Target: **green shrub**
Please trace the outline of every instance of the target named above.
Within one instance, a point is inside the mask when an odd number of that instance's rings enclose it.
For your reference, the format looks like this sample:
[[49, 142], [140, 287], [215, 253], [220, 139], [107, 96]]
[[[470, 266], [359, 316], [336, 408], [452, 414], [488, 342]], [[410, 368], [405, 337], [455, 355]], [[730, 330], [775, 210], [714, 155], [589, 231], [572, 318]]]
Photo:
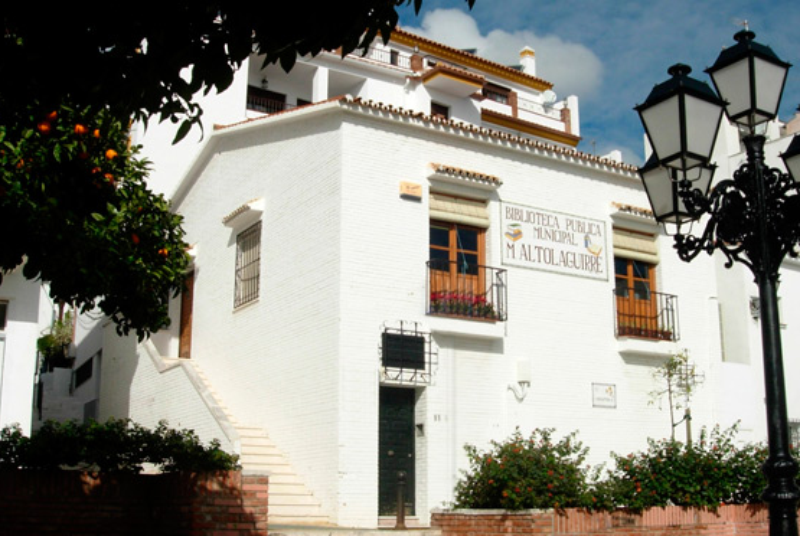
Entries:
[[503, 442], [492, 442], [490, 450], [483, 452], [470, 444], [465, 447], [470, 463], [470, 468], [456, 486], [455, 501], [458, 508], [499, 508], [513, 510], [536, 508], [562, 508], [580, 506], [590, 506], [593, 502], [588, 483], [589, 479], [588, 470], [582, 467], [588, 450], [576, 438], [575, 432], [556, 442], [552, 440], [553, 429], [534, 430], [528, 438], [523, 438], [519, 430]]
[[760, 501], [759, 496], [766, 484], [760, 468], [766, 458], [764, 446], [756, 445], [735, 446], [734, 441], [736, 427], [724, 431], [714, 428], [709, 435], [703, 428], [700, 440], [691, 446], [672, 440], [650, 441], [647, 451], [625, 456], [612, 454], [616, 466], [598, 486], [598, 495], [602, 496], [603, 507], [623, 506], [638, 511], [657, 506], [674, 505], [715, 509], [722, 504], [744, 504]]
[[601, 466], [593, 469], [583, 466], [589, 448], [584, 448], [573, 433], [554, 443], [552, 429], [534, 430], [527, 439], [518, 430], [504, 442], [493, 442], [485, 453], [470, 445], [465, 446], [471, 465], [455, 488], [455, 506], [461, 508], [517, 510], [521, 509], [581, 507], [593, 510], [614, 510], [622, 507], [636, 511], [671, 505], [716, 509], [722, 504], [748, 504], [761, 502], [760, 496], [767, 484], [761, 468], [768, 454], [763, 444], [737, 445], [735, 441], [737, 430], [735, 426], [722, 432], [718, 427], [709, 432], [703, 428], [698, 442], [690, 446], [671, 440], [649, 440], [647, 451], [622, 456], [612, 453], [614, 467], [600, 480]]
[[24, 436], [18, 426], [4, 428], [0, 433], [0, 469], [78, 469], [107, 472], [141, 472], [144, 463], [149, 463], [166, 472], [183, 471], [199, 472], [236, 469], [238, 457], [224, 452], [216, 440], [206, 447], [192, 430], [172, 430], [163, 420], [154, 431], [127, 420], [111, 419], [105, 423], [91, 422], [83, 424], [72, 421], [61, 423], [49, 421], [29, 438]]

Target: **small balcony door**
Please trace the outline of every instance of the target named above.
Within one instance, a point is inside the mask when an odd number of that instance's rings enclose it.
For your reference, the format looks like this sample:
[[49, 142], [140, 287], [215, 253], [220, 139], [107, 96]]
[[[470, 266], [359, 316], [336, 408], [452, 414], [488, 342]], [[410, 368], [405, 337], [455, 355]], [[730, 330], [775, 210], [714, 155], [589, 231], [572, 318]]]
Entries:
[[638, 336], [642, 334], [656, 333], [659, 327], [657, 302], [654, 298], [655, 288], [655, 265], [638, 260], [615, 257], [615, 290], [618, 321], [618, 331], [620, 335]]
[[483, 271], [484, 247], [484, 229], [446, 222], [432, 221], [430, 225], [430, 244], [431, 294], [444, 293], [456, 294], [465, 298], [485, 295]]

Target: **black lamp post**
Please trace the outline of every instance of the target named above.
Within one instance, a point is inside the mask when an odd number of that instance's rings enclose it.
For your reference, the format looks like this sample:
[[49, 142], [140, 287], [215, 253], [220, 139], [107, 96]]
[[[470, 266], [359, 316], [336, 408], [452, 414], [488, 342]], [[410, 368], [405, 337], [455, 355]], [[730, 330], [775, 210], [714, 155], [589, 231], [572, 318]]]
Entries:
[[[646, 165], [639, 170], [657, 221], [674, 230], [676, 249], [681, 260], [690, 261], [701, 252], [722, 251], [730, 268], [736, 260], [751, 268], [759, 289], [767, 415], [769, 455], [763, 469], [769, 483], [762, 496], [769, 504], [771, 536], [797, 536], [797, 508], [800, 492], [794, 480], [799, 467], [791, 455], [777, 301], [777, 287], [780, 266], [786, 255], [797, 256], [795, 247], [800, 239], [800, 185], [794, 181], [800, 178], [800, 137], [796, 137], [782, 156], [789, 174], [767, 166], [764, 157], [765, 136], [756, 133], [757, 127], [776, 118], [789, 64], [778, 59], [770, 48], [756, 43], [752, 32], [745, 30], [735, 34], [737, 44], [723, 51], [714, 65], [708, 70], [719, 96], [706, 84], [689, 77], [690, 67], [678, 64], [669, 69], [672, 79], [655, 87], [645, 102], [636, 107], [654, 152]], [[715, 168], [710, 161], [723, 109], [731, 122], [743, 130], [747, 160], [733, 175], [710, 188]], [[704, 227], [696, 233], [691, 232], [694, 223]]]

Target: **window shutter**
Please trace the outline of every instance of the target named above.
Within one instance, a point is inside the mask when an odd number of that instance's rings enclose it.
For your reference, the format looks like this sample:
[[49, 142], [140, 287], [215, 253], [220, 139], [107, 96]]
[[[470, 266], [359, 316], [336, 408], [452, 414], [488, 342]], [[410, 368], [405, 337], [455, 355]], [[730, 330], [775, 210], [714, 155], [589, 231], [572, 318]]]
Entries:
[[613, 238], [614, 256], [641, 261], [653, 264], [657, 264], [659, 261], [658, 249], [655, 235], [645, 233], [630, 231], [623, 229], [613, 228]]
[[485, 202], [473, 200], [464, 199], [432, 192], [430, 194], [430, 218], [441, 221], [466, 225], [482, 228], [488, 228], [490, 224], [489, 214]]

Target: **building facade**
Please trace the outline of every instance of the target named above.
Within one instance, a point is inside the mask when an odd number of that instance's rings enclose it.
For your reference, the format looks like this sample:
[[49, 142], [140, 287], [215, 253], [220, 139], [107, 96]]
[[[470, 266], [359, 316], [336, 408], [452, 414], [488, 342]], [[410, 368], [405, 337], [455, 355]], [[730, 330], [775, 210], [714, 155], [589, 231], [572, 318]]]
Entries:
[[[387, 46], [377, 45], [364, 56], [301, 58], [289, 75], [253, 57], [226, 94], [208, 99], [204, 144], [164, 150], [158, 128], [141, 134], [158, 171], [156, 189], [169, 192], [183, 217], [194, 261], [186, 292], [172, 304], [173, 326], [141, 344], [105, 330], [99, 417], [129, 417], [150, 426], [165, 417], [173, 426], [189, 427], [242, 455], [243, 466], [271, 471], [271, 523], [321, 523], [375, 528], [395, 513], [399, 472], [405, 474], [407, 511], [424, 526], [432, 509], [447, 503], [466, 463], [464, 444], [484, 446], [520, 430], [549, 426], [564, 434], [577, 429], [595, 464], [607, 460], [609, 452], [629, 452], [646, 447], [646, 438], [668, 437], [673, 429], [665, 403], [653, 402], [654, 372], [670, 356], [685, 350], [703, 383], [692, 399], [693, 429], [741, 421], [746, 440], [764, 438], [757, 326], [746, 273], [725, 270], [713, 256], [682, 264], [653, 218], [635, 168], [612, 157], [599, 157], [575, 151], [580, 136], [577, 98], [558, 99], [547, 82], [536, 77], [534, 51], [523, 50], [518, 69], [503, 66], [398, 30]], [[781, 292], [800, 283], [790, 262]], [[790, 416], [800, 418], [800, 400], [791, 399]], [[728, 156], [730, 139], [723, 136], [719, 152]], [[787, 327], [799, 322], [785, 308]]]

